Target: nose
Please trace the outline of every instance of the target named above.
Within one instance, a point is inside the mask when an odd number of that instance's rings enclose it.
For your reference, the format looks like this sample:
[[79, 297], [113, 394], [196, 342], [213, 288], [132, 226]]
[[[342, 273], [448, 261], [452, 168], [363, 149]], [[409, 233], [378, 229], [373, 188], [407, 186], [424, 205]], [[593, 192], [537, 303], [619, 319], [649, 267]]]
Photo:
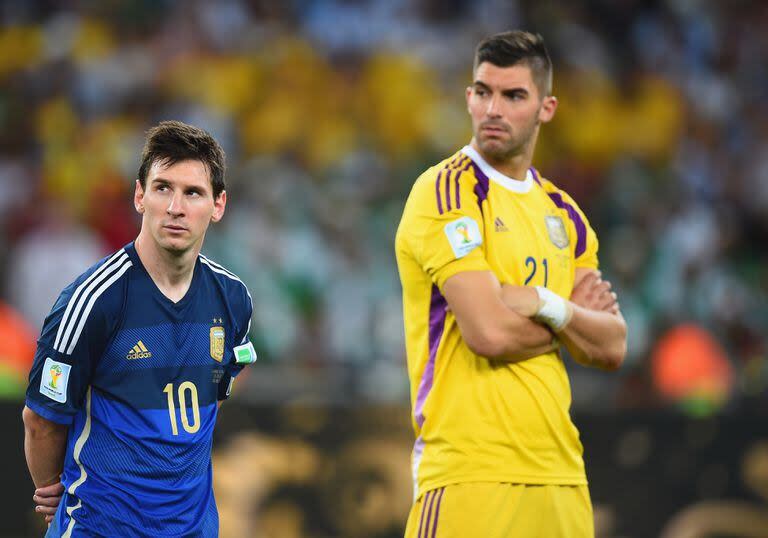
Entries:
[[180, 191], [176, 191], [171, 198], [166, 210], [169, 215], [174, 216], [180, 216], [184, 214], [184, 201], [183, 192]]
[[486, 110], [486, 114], [488, 117], [495, 118], [500, 117], [500, 97], [497, 95], [493, 95], [488, 101], [487, 109]]

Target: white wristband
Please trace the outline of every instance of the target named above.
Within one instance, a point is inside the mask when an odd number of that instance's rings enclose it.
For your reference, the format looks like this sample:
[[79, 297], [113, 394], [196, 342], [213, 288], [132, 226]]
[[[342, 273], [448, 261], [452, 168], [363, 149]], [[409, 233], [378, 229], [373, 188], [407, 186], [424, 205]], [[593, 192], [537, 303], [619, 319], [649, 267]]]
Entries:
[[539, 298], [540, 306], [534, 317], [536, 320], [546, 324], [556, 332], [563, 330], [570, 320], [572, 316], [572, 309], [566, 300], [557, 294], [546, 288], [541, 286], [535, 286]]

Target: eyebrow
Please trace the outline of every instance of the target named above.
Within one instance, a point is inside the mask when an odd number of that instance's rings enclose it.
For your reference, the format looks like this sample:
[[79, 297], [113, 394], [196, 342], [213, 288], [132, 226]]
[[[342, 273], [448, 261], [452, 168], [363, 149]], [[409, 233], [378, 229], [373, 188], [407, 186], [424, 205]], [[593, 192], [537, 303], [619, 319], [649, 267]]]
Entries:
[[[502, 95], [510, 97], [518, 93], [521, 93], [525, 95], [529, 95], [529, 91], [523, 87], [516, 87], [505, 89], [501, 91]], [[487, 91], [492, 91], [492, 89], [485, 83], [479, 80], [473, 81], [473, 85], [477, 88], [483, 89]]]
[[[150, 181], [150, 184], [158, 184], [165, 185], [169, 186], [173, 184], [173, 182], [167, 179], [160, 177], [156, 177]], [[192, 189], [204, 192], [207, 190], [205, 186], [193, 185], [184, 185], [185, 190], [189, 190]]]
[[483, 82], [479, 80], [476, 80], [473, 82], [473, 86], [490, 91], [491, 89], [488, 85]]

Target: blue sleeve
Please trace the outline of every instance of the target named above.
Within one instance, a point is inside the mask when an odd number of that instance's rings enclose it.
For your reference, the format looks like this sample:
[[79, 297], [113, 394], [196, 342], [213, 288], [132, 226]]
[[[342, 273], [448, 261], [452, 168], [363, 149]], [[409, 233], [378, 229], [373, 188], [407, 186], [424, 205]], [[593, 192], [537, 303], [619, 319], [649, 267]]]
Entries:
[[26, 405], [39, 415], [53, 422], [65, 425], [71, 424], [75, 415], [81, 408], [96, 365], [106, 346], [110, 331], [108, 317], [102, 313], [99, 302], [90, 294], [86, 293], [87, 288], [77, 281], [64, 289], [44, 322], [29, 377], [29, 384], [26, 394]]
[[[248, 342], [248, 338], [253, 310], [252, 300], [250, 294], [244, 284], [240, 287], [240, 292], [235, 300], [236, 325], [237, 325], [233, 341], [233, 347], [241, 345]], [[218, 400], [224, 400], [229, 397], [234, 379], [243, 369], [245, 365], [236, 363], [234, 353], [230, 353], [230, 359], [224, 368], [224, 373], [218, 387]]]

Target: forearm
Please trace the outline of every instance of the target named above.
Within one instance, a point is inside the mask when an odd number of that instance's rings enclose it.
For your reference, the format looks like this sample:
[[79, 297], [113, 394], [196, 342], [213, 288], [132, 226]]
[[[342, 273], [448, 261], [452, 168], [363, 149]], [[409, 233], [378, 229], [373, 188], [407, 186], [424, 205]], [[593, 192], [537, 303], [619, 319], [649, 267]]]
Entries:
[[463, 272], [452, 277], [445, 283], [443, 291], [454, 314], [463, 338], [468, 347], [476, 354], [487, 359], [508, 362], [517, 362], [537, 356], [552, 350], [554, 335], [549, 328], [517, 312], [503, 302], [503, 289], [492, 272]]
[[486, 358], [493, 360], [513, 363], [523, 361], [553, 351], [557, 349], [556, 341], [551, 330], [539, 323], [518, 314], [511, 310], [508, 314], [512, 319], [500, 323], [503, 334], [498, 340], [501, 344], [498, 350]]
[[24, 450], [29, 471], [36, 488], [54, 484], [60, 481], [66, 448], [67, 433], [68, 427], [52, 423], [36, 416], [31, 416], [32, 411], [25, 407], [24, 413], [25, 433]]
[[616, 370], [623, 361], [626, 351], [626, 343], [627, 329], [626, 324], [620, 312], [616, 314], [610, 312], [590, 310], [571, 303], [573, 314], [569, 323], [558, 335], [576, 361], [583, 365], [609, 370]]
[[[575, 360], [581, 364], [610, 370], [618, 368], [623, 360], [626, 350], [626, 323], [618, 310], [614, 313], [607, 311], [592, 310], [563, 299], [567, 308], [569, 321], [562, 330], [557, 331], [557, 336], [566, 346]], [[503, 302], [522, 315], [535, 319], [541, 311], [542, 303], [535, 288], [521, 286], [503, 285]]]

